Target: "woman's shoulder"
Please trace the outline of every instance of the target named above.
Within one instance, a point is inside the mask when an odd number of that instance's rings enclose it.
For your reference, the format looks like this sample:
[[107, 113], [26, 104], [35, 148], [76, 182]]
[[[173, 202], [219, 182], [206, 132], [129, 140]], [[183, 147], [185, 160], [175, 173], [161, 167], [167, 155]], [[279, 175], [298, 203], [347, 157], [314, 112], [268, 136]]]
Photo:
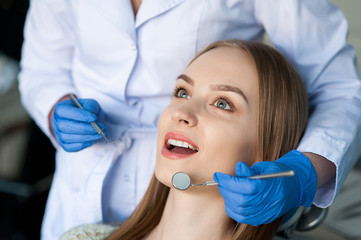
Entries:
[[60, 240], [103, 240], [111, 234], [117, 227], [112, 225], [106, 224], [87, 224], [85, 225], [81, 225], [73, 228], [66, 232], [61, 236]]

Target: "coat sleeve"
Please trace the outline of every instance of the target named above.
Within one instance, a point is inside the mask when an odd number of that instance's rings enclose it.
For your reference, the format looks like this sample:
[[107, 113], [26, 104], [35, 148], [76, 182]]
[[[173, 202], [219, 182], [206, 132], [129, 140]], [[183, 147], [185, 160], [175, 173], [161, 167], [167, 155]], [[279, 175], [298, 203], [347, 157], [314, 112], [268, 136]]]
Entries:
[[302, 77], [308, 93], [310, 109], [310, 116], [308, 125], [298, 147], [298, 151], [316, 153], [326, 158], [336, 165], [336, 176], [317, 190], [314, 204], [321, 207], [326, 207], [331, 204], [350, 170], [356, 162], [360, 152], [361, 97], [360, 74], [357, 68], [355, 50], [346, 42], [348, 31], [348, 24], [341, 11], [325, 0], [286, 0], [276, 1], [272, 0], [262, 1], [255, 0], [255, 13], [257, 20], [265, 29], [275, 47], [281, 51], [294, 65]]
[[24, 41], [22, 50], [21, 69], [19, 76], [19, 89], [21, 96], [21, 100], [25, 108], [46, 135], [52, 138], [48, 124], [48, 115], [52, 108], [59, 99], [69, 93], [75, 93], [72, 81], [72, 73], [71, 69], [72, 63], [74, 37], [73, 30], [74, 25], [71, 21], [71, 12], [64, 0], [31, 0], [30, 5], [25, 24], [24, 31]]

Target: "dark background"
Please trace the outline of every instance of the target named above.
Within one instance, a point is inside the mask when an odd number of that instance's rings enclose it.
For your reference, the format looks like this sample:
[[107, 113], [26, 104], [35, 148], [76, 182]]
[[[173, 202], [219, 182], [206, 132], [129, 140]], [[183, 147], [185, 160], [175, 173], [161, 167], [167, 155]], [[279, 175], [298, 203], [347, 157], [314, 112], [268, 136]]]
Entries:
[[[7, 126], [0, 131], [0, 142], [5, 141], [11, 136], [21, 131], [26, 132], [26, 138], [24, 159], [18, 167], [20, 172], [17, 176], [4, 178], [0, 177], [0, 240], [20, 240], [29, 239], [31, 240], [40, 238], [40, 229], [46, 201], [54, 167], [54, 157], [55, 151], [49, 140], [31, 120], [14, 122], [14, 124]], [[0, 52], [18, 61], [21, 55], [21, 47], [23, 40], [23, 30], [24, 22], [29, 4], [28, 0], [0, 0]], [[5, 159], [9, 162], [13, 159]], [[0, 151], [4, 149], [0, 148]]]

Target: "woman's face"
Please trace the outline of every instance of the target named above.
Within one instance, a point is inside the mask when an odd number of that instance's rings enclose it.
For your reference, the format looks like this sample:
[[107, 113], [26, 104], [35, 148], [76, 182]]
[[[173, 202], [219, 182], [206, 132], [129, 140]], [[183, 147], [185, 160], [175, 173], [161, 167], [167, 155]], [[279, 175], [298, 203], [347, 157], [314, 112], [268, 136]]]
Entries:
[[252, 59], [243, 50], [226, 47], [218, 47], [203, 54], [187, 67], [182, 75], [176, 80], [176, 87], [171, 102], [161, 115], [159, 122], [157, 154], [157, 161], [155, 173], [158, 180], [171, 187], [171, 178], [175, 172], [184, 172], [189, 175], [193, 184], [213, 180], [213, 173], [217, 171], [234, 175], [234, 171], [237, 161], [243, 161], [250, 166], [256, 161], [256, 131], [258, 104], [258, 77]]

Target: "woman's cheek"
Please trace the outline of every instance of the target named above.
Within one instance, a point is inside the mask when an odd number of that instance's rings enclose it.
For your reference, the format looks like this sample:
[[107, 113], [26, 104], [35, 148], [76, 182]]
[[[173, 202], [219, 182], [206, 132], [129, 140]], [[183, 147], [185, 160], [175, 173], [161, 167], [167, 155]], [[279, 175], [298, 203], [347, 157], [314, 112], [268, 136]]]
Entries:
[[158, 181], [169, 187], [171, 186], [171, 173], [165, 168], [160, 166], [162, 165], [157, 162], [157, 164], [155, 170], [155, 175]]

